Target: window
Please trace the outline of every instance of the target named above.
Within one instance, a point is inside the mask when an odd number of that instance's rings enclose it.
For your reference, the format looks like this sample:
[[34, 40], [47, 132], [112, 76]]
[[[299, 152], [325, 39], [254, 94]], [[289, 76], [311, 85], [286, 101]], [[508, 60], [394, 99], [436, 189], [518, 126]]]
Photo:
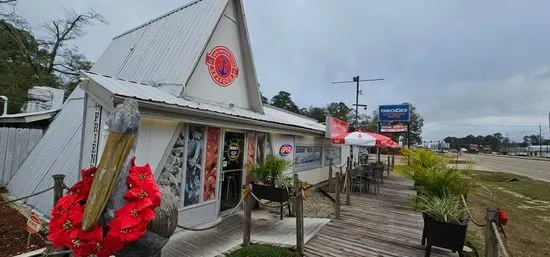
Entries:
[[203, 166], [203, 157], [205, 128], [200, 126], [189, 126], [187, 149], [187, 155], [184, 192], [185, 192], [184, 205], [185, 206], [193, 205], [199, 203], [201, 194]]
[[301, 171], [313, 169], [321, 167], [321, 163], [322, 159], [321, 160], [322, 147], [318, 146], [295, 146], [294, 165], [294, 171]]
[[164, 167], [158, 179], [158, 184], [162, 186], [168, 186], [173, 194], [179, 199], [181, 198], [181, 191], [182, 187], [184, 166], [185, 138], [185, 131], [182, 127], [178, 132], [178, 136], [175, 141], [173, 146], [167, 157], [165, 162]]
[[326, 147], [324, 156], [325, 160], [324, 165], [326, 166], [330, 165], [330, 159], [334, 160], [333, 161], [333, 164], [340, 164], [341, 162], [341, 158], [342, 148], [340, 147]]
[[221, 137], [221, 130], [218, 128], [206, 128], [205, 126], [191, 125], [180, 125], [177, 131], [177, 136], [169, 152], [158, 180], [159, 185], [169, 187], [172, 192], [179, 200], [181, 205], [185, 207], [195, 205], [207, 201], [215, 199], [217, 179], [219, 144]]

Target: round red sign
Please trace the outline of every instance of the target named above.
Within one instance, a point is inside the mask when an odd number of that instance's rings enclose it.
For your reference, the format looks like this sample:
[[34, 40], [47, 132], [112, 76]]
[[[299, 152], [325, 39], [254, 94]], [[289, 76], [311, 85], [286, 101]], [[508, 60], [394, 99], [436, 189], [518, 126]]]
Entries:
[[225, 87], [229, 87], [238, 76], [239, 69], [233, 54], [227, 47], [221, 46], [215, 46], [210, 52], [206, 54], [206, 58], [205, 62], [208, 68], [209, 74], [213, 81], [220, 86]]

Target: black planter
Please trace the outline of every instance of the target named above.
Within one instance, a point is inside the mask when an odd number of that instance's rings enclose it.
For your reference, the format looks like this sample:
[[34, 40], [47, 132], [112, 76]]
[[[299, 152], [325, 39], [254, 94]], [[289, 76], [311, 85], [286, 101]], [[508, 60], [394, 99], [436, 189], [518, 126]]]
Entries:
[[271, 201], [280, 203], [280, 219], [283, 220], [283, 205], [287, 201], [289, 210], [289, 215], [291, 215], [290, 209], [289, 194], [287, 188], [278, 188], [273, 186], [265, 185], [261, 185], [252, 183], [252, 192], [257, 198]]
[[454, 251], [458, 252], [459, 256], [463, 257], [463, 249], [466, 237], [467, 227], [467, 220], [462, 224], [454, 224], [442, 222], [436, 220], [423, 213], [424, 225], [422, 244], [427, 243], [426, 246], [425, 257], [430, 257], [431, 247], [434, 246], [445, 248]]

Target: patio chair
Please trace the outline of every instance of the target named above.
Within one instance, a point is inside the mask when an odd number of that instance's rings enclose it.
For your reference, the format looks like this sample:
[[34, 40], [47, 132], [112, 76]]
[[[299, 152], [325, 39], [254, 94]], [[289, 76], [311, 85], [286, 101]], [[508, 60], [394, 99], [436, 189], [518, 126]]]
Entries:
[[351, 183], [352, 189], [354, 188], [358, 188], [359, 192], [362, 193], [364, 188], [365, 188], [365, 182], [363, 174], [362, 167], [360, 166], [357, 167], [351, 170], [351, 179], [352, 185]]
[[367, 185], [367, 192], [370, 192], [370, 187], [372, 183], [373, 186], [373, 193], [375, 194], [380, 191], [379, 190], [379, 181], [381, 181], [381, 177], [383, 174], [383, 170], [381, 170], [379, 166], [373, 163], [373, 164], [367, 166], [367, 168], [365, 174], [365, 178]]

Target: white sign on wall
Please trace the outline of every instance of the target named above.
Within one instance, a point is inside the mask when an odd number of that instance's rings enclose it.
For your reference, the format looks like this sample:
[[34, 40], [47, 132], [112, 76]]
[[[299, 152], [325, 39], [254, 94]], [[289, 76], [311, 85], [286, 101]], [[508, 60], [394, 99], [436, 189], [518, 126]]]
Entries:
[[97, 165], [99, 142], [101, 127], [102, 106], [100, 104], [96, 104], [94, 113], [93, 122], [92, 143], [91, 145], [90, 166], [95, 166]]

